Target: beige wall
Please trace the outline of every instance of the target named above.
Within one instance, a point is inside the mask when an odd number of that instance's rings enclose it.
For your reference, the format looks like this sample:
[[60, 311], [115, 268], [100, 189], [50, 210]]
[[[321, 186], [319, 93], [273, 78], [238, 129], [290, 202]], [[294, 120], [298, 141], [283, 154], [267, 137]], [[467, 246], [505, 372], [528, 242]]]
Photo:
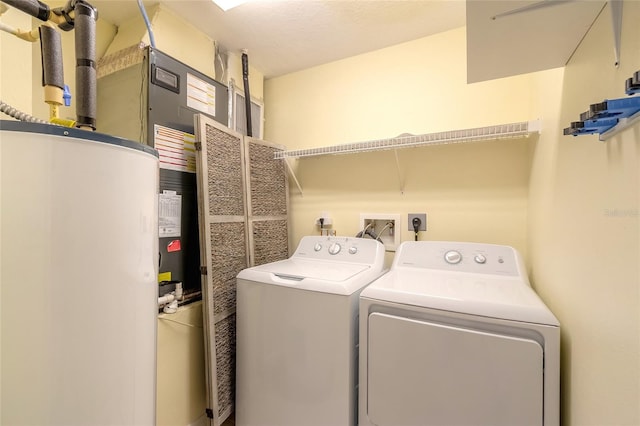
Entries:
[[176, 314], [160, 314], [158, 321], [157, 390], [157, 426], [193, 425], [203, 423], [206, 404], [206, 399], [202, 302], [197, 302], [180, 308]]
[[556, 89], [561, 100], [559, 117], [543, 135], [538, 143], [532, 170], [530, 200], [530, 268], [537, 289], [557, 315], [562, 325], [562, 368], [564, 425], [636, 425], [640, 424], [640, 170], [640, 126], [636, 125], [605, 143], [599, 142], [597, 136], [563, 137], [562, 130], [591, 104], [607, 99], [624, 98], [624, 81], [640, 68], [640, 3], [628, 0], [624, 4], [621, 63], [619, 70], [614, 67], [613, 46], [610, 11], [606, 8], [566, 67], [561, 85], [554, 84], [544, 90], [548, 95]]
[[[215, 42], [210, 38], [179, 17], [162, 5], [157, 5], [146, 10], [152, 26], [156, 47], [163, 52], [211, 77], [215, 76], [214, 60], [215, 56]], [[139, 14], [119, 26], [117, 35], [106, 54], [110, 54], [139, 43], [150, 44], [149, 36], [142, 16]]]
[[[397, 136], [403, 133], [420, 134], [524, 121], [537, 118], [531, 111], [531, 75], [466, 85], [466, 39], [464, 27], [456, 30], [265, 81], [265, 139], [286, 145], [289, 149], [323, 146]], [[406, 217], [408, 213], [428, 213], [428, 231], [420, 236], [424, 239], [479, 241], [513, 245], [525, 254], [527, 247], [527, 217], [529, 172], [533, 143], [532, 138], [398, 150], [399, 171], [393, 151], [302, 159], [294, 165], [303, 190], [303, 195], [291, 185], [292, 247], [296, 246], [300, 236], [316, 233], [315, 218], [327, 210], [339, 235], [354, 235], [359, 232], [359, 213], [402, 213], [402, 241], [411, 239]]]
[[[5, 32], [0, 32], [0, 53], [1, 57], [0, 64], [0, 99], [12, 106], [24, 112], [31, 113], [32, 109], [32, 58], [31, 54], [32, 44], [21, 40]], [[29, 16], [13, 8], [9, 8], [1, 17], [3, 23], [12, 27], [24, 30], [31, 29], [31, 20]], [[2, 114], [2, 119], [11, 119], [7, 116]]]
[[466, 35], [464, 27], [440, 34], [268, 80], [265, 84], [268, 110], [265, 129], [271, 138], [276, 138], [291, 148], [321, 146], [385, 137], [393, 137], [405, 132], [417, 134], [490, 125], [529, 119], [529, 75], [466, 85]]

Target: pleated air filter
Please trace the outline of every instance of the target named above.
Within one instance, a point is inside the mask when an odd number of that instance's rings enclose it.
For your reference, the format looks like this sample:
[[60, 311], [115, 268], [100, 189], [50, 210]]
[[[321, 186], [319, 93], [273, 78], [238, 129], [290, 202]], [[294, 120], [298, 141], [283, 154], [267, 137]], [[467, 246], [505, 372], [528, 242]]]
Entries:
[[209, 214], [216, 216], [245, 216], [244, 203], [244, 189], [242, 136], [238, 134], [230, 134], [219, 128], [211, 125], [206, 125], [206, 138], [207, 170]]
[[252, 138], [246, 137], [245, 140], [248, 163], [247, 180], [249, 188], [248, 209], [249, 238], [251, 250], [251, 267], [288, 258], [288, 224], [287, 219], [288, 201], [287, 176], [283, 160], [274, 160], [275, 153], [283, 150], [282, 146], [272, 144]]
[[213, 426], [220, 426], [233, 412], [235, 391], [236, 276], [244, 268], [288, 258], [288, 183], [283, 161], [274, 159], [275, 153], [283, 150], [280, 146], [244, 136], [229, 129], [204, 115], [196, 115], [196, 149], [201, 256], [207, 376], [207, 397]]
[[262, 220], [254, 218], [251, 223], [254, 249], [254, 266], [273, 262], [288, 258], [288, 251], [287, 246], [288, 242], [287, 223], [286, 219], [280, 220]]

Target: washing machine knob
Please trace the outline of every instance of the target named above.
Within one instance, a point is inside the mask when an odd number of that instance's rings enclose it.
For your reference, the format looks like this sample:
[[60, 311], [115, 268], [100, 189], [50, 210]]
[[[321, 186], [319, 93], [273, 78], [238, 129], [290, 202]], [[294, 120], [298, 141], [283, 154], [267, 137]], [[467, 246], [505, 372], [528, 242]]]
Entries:
[[341, 247], [339, 243], [332, 243], [328, 250], [331, 255], [335, 255], [339, 253], [340, 252], [342, 247]]
[[353, 246], [349, 248], [349, 253], [352, 254], [356, 254], [358, 250], [358, 248], [354, 246]]
[[317, 252], [321, 250], [322, 248], [322, 244], [318, 243], [316, 243], [314, 247], [314, 250]]
[[482, 254], [476, 254], [474, 258], [475, 262], [479, 264], [482, 264], [486, 263], [486, 257]]
[[461, 253], [455, 250], [450, 250], [445, 253], [444, 257], [446, 262], [450, 264], [457, 264], [461, 262], [462, 258], [462, 257]]

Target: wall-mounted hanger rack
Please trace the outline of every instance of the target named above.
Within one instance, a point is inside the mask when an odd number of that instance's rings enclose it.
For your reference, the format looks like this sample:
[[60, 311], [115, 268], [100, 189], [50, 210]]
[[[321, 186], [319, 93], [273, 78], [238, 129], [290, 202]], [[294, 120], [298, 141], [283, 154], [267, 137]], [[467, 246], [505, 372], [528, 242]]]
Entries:
[[[346, 154], [387, 150], [395, 150], [405, 148], [460, 143], [528, 137], [533, 134], [541, 132], [541, 120], [535, 120], [467, 129], [417, 135], [403, 134], [393, 138], [381, 139], [322, 147], [276, 152], [274, 158], [284, 160], [301, 194], [303, 194], [302, 188], [291, 166], [286, 162], [286, 158], [301, 158], [315, 156]], [[404, 185], [398, 158], [395, 151], [395, 160], [402, 193]]]
[[[589, 110], [580, 115], [580, 121], [572, 122], [569, 127], [564, 129], [563, 134], [576, 136], [588, 134], [599, 134], [599, 141], [605, 141], [627, 128], [640, 121], [640, 97], [633, 98], [624, 98], [605, 100], [603, 102], [590, 105]], [[640, 92], [640, 72], [635, 72], [633, 76], [625, 81], [625, 93], [631, 96]]]
[[632, 77], [627, 79], [625, 82], [625, 93], [630, 96], [635, 94], [640, 93], [640, 71], [636, 71]]

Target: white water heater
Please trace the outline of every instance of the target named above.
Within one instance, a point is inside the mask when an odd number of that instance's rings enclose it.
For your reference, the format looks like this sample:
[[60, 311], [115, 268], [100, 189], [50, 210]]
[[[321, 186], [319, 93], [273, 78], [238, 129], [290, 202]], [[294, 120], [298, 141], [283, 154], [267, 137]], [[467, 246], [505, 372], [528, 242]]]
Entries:
[[12, 121], [0, 121], [0, 289], [1, 359], [0, 425], [155, 425], [155, 411], [158, 243], [158, 158], [155, 149], [130, 141], [76, 129]]

